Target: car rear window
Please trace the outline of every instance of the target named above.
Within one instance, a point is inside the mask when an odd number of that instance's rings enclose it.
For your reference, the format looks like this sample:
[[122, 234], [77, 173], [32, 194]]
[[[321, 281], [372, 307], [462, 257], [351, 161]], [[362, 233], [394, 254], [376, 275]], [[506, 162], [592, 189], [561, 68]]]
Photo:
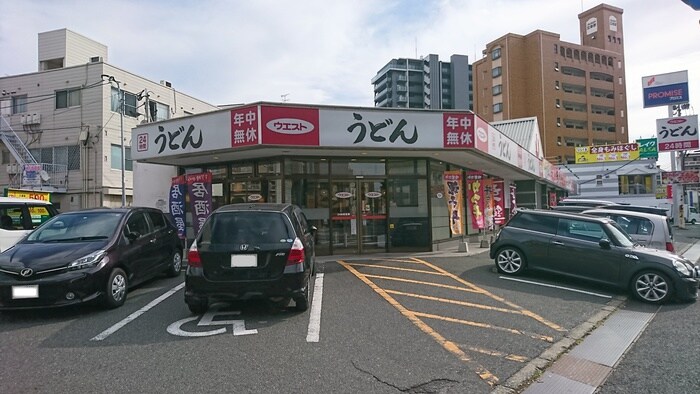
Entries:
[[253, 243], [274, 243], [285, 242], [292, 237], [283, 214], [278, 212], [222, 212], [214, 214], [205, 224], [198, 242], [202, 244], [230, 244]]
[[507, 226], [520, 228], [552, 234], [556, 233], [558, 218], [546, 215], [539, 215], [526, 212], [520, 212], [508, 222]]

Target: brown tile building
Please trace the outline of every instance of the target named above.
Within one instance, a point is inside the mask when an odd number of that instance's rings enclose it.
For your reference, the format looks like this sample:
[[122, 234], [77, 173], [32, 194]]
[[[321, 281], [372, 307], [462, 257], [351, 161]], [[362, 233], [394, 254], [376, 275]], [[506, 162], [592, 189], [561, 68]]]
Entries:
[[574, 163], [574, 151], [576, 146], [598, 145], [628, 142], [627, 110], [622, 9], [605, 4], [601, 4], [578, 15], [582, 45], [561, 41], [559, 34], [537, 30], [525, 36], [509, 33], [489, 43], [483, 53], [484, 57], [473, 64], [474, 111], [490, 122], [535, 116], [538, 120], [545, 157], [553, 163]]

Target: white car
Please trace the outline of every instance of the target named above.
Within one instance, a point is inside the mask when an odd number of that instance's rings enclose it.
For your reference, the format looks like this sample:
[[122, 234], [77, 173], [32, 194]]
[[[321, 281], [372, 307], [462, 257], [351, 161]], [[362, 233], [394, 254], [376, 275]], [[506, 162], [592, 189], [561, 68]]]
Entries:
[[626, 231], [633, 240], [643, 246], [651, 248], [675, 252], [675, 248], [673, 242], [673, 234], [669, 218], [663, 215], [659, 215], [650, 213], [607, 209], [594, 209], [581, 212], [584, 214], [612, 218], [620, 227]]
[[10, 197], [0, 197], [0, 252], [4, 251], [14, 245], [22, 238], [43, 222], [58, 214], [56, 209], [49, 201]]

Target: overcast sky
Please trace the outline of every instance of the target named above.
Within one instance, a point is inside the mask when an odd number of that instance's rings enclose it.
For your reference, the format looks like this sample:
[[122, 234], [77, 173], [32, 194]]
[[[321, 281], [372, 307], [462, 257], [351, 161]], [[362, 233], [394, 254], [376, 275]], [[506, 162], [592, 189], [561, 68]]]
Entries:
[[[467, 54], [471, 63], [480, 57], [485, 44], [507, 33], [526, 34], [538, 29], [558, 33], [564, 41], [580, 44], [578, 14], [599, 4], [591, 0], [363, 0], [229, 1], [219, 0], [179, 1], [24, 0], [2, 2], [0, 17], [0, 76], [35, 72], [37, 68], [37, 33], [66, 28], [107, 45], [109, 50], [109, 63], [155, 81], [170, 80], [175, 89], [216, 105], [260, 101], [281, 101], [284, 94], [290, 102], [335, 105], [373, 106], [372, 77], [392, 58], [422, 56], [435, 53], [445, 62], [453, 54]], [[700, 93], [700, 14], [679, 0], [617, 0], [606, 3], [623, 9], [630, 140], [655, 136], [655, 119], [668, 117], [666, 107], [643, 109], [641, 77], [688, 69], [691, 104], [700, 110], [700, 103], [692, 103]], [[687, 114], [697, 114], [692, 108]]]

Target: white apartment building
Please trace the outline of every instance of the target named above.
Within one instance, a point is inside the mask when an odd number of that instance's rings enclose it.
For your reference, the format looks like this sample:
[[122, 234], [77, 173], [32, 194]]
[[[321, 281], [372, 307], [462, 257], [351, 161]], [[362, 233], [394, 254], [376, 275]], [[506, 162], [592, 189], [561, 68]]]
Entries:
[[[23, 190], [43, 198], [49, 198], [63, 211], [104, 206], [112, 207], [121, 206], [123, 194], [129, 206], [133, 200], [133, 177], [135, 166], [141, 172], [158, 176], [176, 175], [173, 170], [163, 171], [157, 165], [136, 163], [131, 160], [131, 129], [143, 123], [180, 117], [220, 109], [215, 106], [178, 91], [167, 81], [154, 82], [138, 75], [109, 64], [107, 46], [66, 29], [38, 33], [38, 71], [19, 75], [0, 77], [0, 137], [3, 143], [0, 147], [0, 186], [5, 192]], [[124, 171], [122, 172], [122, 142], [125, 148]]]

